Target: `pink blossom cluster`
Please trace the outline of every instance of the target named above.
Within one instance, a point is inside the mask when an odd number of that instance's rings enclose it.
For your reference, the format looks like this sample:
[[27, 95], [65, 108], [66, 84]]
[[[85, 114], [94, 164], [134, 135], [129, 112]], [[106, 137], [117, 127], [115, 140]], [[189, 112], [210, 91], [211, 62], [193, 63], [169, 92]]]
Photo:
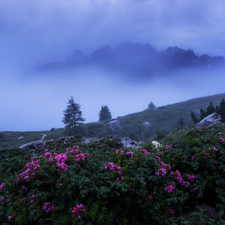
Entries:
[[156, 172], [155, 171], [155, 175], [159, 176], [161, 174], [163, 176], [165, 176], [167, 171], [165, 170], [167, 169], [160, 169], [160, 171]]
[[18, 175], [17, 176], [17, 182], [22, 178], [28, 182], [29, 180], [34, 178], [35, 174], [35, 172], [36, 172], [41, 169], [40, 164], [39, 165], [40, 160], [35, 160], [37, 161], [33, 161], [26, 164], [26, 165], [28, 169], [20, 174]]
[[127, 152], [126, 155], [130, 155], [132, 160], [133, 158], [133, 152], [129, 151], [131, 152]]
[[109, 167], [110, 171], [112, 171], [116, 168], [118, 170], [122, 169], [121, 168], [120, 166], [116, 165], [115, 165], [111, 162], [110, 161], [106, 167], [105, 165], [105, 169], [108, 169]]
[[155, 156], [157, 161], [160, 161], [162, 159], [160, 157], [156, 156]]
[[171, 150], [172, 144], [168, 145], [166, 145], [166, 149], [167, 149]]
[[[171, 191], [176, 188], [175, 183], [173, 183], [173, 184], [167, 187], [165, 187], [165, 190], [169, 193], [173, 192]], [[165, 185], [165, 184], [164, 183], [164, 185]]]
[[6, 183], [1, 183], [0, 186], [0, 192], [3, 192], [4, 186], [5, 188]]
[[50, 202], [46, 202], [43, 207], [45, 212], [48, 213], [52, 210], [50, 209], [54, 209], [54, 207]]
[[90, 154], [84, 153], [80, 153], [82, 154], [75, 155], [75, 161], [78, 161], [83, 160], [84, 161], [87, 156], [88, 155]]
[[27, 188], [28, 187], [24, 186], [18, 191], [19, 193], [23, 190], [27, 190]]
[[74, 207], [74, 210], [73, 208], [72, 213], [77, 213], [78, 217], [78, 219], [79, 219], [83, 218], [78, 214], [81, 212], [85, 211], [83, 204], [81, 202], [80, 206], [78, 203], [76, 207]]
[[117, 155], [119, 153], [123, 154], [124, 151], [120, 150], [122, 149], [117, 149], [116, 151]]
[[1, 199], [4, 203], [4, 201], [8, 201], [10, 199], [5, 199], [4, 195], [2, 198], [1, 196]]
[[156, 151], [161, 153], [162, 155], [163, 153], [163, 151], [162, 151], [160, 152], [160, 150], [161, 149], [156, 149], [158, 150]]
[[193, 187], [190, 191], [191, 192], [195, 192], [196, 190], [197, 189]]
[[209, 150], [213, 150], [217, 151], [219, 150], [215, 148], [217, 147], [212, 147], [210, 148], [209, 146]]
[[171, 170], [171, 167], [169, 163], [168, 165], [163, 162], [159, 162], [158, 165], [168, 169]]
[[[59, 153], [61, 154], [55, 156], [56, 161], [57, 159], [56, 165], [62, 169], [63, 171], [67, 170], [68, 165], [65, 164], [65, 162], [67, 159], [67, 155], [63, 153]], [[57, 171], [60, 172], [59, 168]]]
[[33, 198], [37, 197], [33, 194], [33, 195], [29, 197], [31, 199], [30, 204], [34, 203], [33, 202], [32, 198]]
[[71, 148], [72, 147], [67, 148], [67, 150], [66, 154], [69, 154], [78, 153], [78, 150], [75, 148], [79, 148], [79, 146], [75, 146], [75, 145]]
[[187, 176], [190, 180], [195, 178], [195, 176], [193, 175], [187, 174]]
[[149, 155], [151, 153], [147, 152], [147, 150], [141, 150], [143, 149], [139, 150], [145, 154], [145, 155]]

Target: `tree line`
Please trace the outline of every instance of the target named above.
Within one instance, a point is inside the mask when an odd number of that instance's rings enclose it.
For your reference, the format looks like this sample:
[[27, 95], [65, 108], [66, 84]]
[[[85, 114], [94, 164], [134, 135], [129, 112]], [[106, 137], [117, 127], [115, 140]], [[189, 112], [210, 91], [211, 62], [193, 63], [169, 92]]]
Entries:
[[191, 111], [191, 117], [194, 124], [198, 123], [203, 119], [209, 115], [215, 112], [219, 114], [225, 123], [225, 100], [223, 99], [222, 99], [219, 106], [214, 107], [213, 102], [212, 104], [212, 100], [209, 105], [205, 111], [201, 108], [200, 111], [200, 118], [196, 118], [198, 117], [192, 112], [194, 111]]

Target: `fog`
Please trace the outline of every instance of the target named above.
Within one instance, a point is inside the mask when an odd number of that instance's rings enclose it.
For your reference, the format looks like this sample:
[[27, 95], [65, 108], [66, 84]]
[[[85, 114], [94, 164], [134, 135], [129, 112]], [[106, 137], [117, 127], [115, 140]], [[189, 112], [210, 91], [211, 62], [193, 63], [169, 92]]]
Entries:
[[222, 93], [224, 92], [224, 75], [217, 73], [215, 77], [210, 74], [205, 74], [205, 79], [198, 78], [198, 74], [182, 71], [174, 75], [173, 80], [169, 77], [162, 80], [155, 79], [146, 83], [142, 83], [134, 84], [131, 79], [126, 81], [115, 74], [107, 74], [103, 71], [97, 71], [84, 69], [79, 71], [58, 74], [45, 74], [45, 76], [37, 76], [24, 80], [22, 75], [14, 78], [10, 74], [2, 79], [4, 85], [3, 92], [1, 88], [1, 131], [34, 131], [49, 130], [53, 127], [60, 128], [65, 126], [61, 121], [63, 117], [63, 110], [66, 109], [69, 98], [73, 96], [76, 103], [80, 104], [83, 117], [86, 119], [85, 123], [92, 122], [97, 122], [99, 118], [98, 115], [102, 105], [107, 105], [112, 113], [112, 118], [146, 110], [148, 105], [152, 101], [157, 107], [187, 100], [194, 98]]
[[122, 1], [106, 0], [61, 1], [55, 0], [35, 0], [31, 2], [27, 0], [10, 0], [0, 2], [0, 131], [34, 131], [49, 130], [53, 127], [59, 128], [65, 126], [62, 122], [63, 112], [66, 108], [69, 99], [72, 95], [76, 103], [80, 104], [83, 117], [86, 119], [85, 123], [98, 121], [98, 115], [102, 105], [108, 105], [113, 118], [145, 110], [151, 101], [158, 107], [199, 97], [224, 93], [224, 71], [203, 72], [199, 71], [181, 70], [161, 77], [157, 76], [145, 82], [140, 82], [117, 72], [111, 72], [100, 69], [82, 68], [75, 71], [66, 71], [47, 73], [39, 73], [33, 74], [27, 72], [29, 68], [42, 63], [65, 62], [67, 56], [71, 56], [76, 49], [82, 50], [85, 54], [90, 55], [94, 50], [99, 49], [107, 44], [113, 48], [117, 45], [126, 41], [144, 44], [149, 43], [159, 52], [170, 46], [177, 46], [186, 50], [191, 48], [198, 56], [205, 54], [212, 56], [225, 56], [225, 46], [224, 41], [225, 31], [223, 23], [225, 15], [225, 2], [221, 0], [214, 2], [207, 0], [191, 1], [185, 0], [181, 1], [175, 0], [168, 1], [164, 0], [126, 0]]

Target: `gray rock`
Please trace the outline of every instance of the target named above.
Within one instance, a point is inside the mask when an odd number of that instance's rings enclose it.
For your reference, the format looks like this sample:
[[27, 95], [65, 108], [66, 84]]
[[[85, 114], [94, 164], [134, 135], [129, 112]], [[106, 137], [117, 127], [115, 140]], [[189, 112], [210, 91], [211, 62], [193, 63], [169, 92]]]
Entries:
[[17, 138], [19, 139], [17, 140], [21, 140], [25, 138], [22, 136]]
[[147, 122], [143, 122], [144, 129], [145, 127], [146, 129], [151, 127], [151, 124], [150, 123], [146, 121]]
[[122, 128], [120, 124], [120, 122], [117, 118], [117, 120], [114, 120], [110, 122], [105, 125], [104, 130], [107, 129], [111, 130], [115, 132], [121, 132], [122, 130]]
[[198, 128], [196, 129], [199, 129], [210, 126], [221, 123], [223, 120], [220, 115], [216, 113], [213, 113], [209, 115], [199, 122], [196, 127]]
[[8, 144], [5, 142], [2, 144], [2, 147], [7, 147]]

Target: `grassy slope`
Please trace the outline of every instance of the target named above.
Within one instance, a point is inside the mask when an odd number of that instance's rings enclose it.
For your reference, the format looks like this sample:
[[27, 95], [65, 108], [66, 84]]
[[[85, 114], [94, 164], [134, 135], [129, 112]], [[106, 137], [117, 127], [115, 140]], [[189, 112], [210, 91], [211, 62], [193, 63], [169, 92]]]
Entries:
[[[183, 117], [185, 121], [185, 128], [187, 128], [192, 124], [191, 113], [192, 110], [196, 110], [202, 108], [205, 110], [212, 100], [214, 106], [219, 105], [223, 97], [225, 100], [225, 94], [219, 94], [217, 95], [197, 98], [182, 102], [154, 108], [156, 109], [151, 110], [147, 109], [141, 112], [131, 114], [121, 117], [116, 118], [121, 122], [123, 129], [122, 133], [116, 133], [111, 131], [107, 131], [103, 130], [104, 126], [111, 120], [98, 123], [90, 123], [84, 124], [84, 130], [81, 134], [86, 137], [95, 137], [99, 138], [107, 135], [116, 134], [122, 136], [129, 136], [132, 131], [139, 140], [146, 140], [155, 135], [157, 129], [161, 132], [168, 134], [175, 131], [178, 120], [181, 117]], [[8, 142], [8, 149], [20, 146], [27, 143], [41, 139], [43, 131], [38, 132], [16, 132], [7, 131], [1, 132], [5, 137], [0, 139], [0, 150], [7, 148], [1, 146], [4, 142]], [[68, 136], [63, 128], [55, 131], [44, 131], [47, 135], [44, 140], [56, 139], [64, 136]], [[153, 126], [150, 129], [146, 130], [141, 128], [140, 124], [147, 121]], [[24, 136], [24, 140], [18, 140], [18, 136]], [[10, 136], [5, 135], [10, 133]]]

